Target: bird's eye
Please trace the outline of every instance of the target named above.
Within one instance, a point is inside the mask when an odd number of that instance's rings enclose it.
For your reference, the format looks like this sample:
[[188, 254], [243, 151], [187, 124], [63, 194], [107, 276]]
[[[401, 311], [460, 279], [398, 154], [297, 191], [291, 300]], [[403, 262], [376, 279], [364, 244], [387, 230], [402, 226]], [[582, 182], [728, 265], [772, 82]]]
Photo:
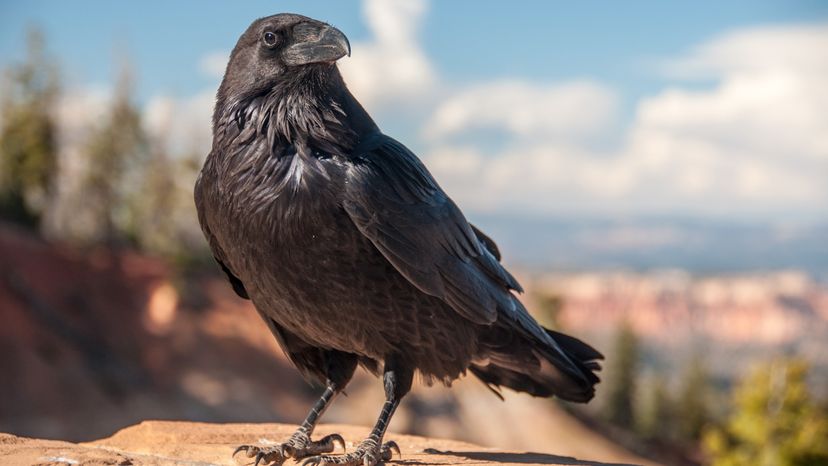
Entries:
[[263, 33], [262, 39], [264, 44], [269, 47], [273, 47], [277, 42], [277, 35], [271, 31], [267, 31]]

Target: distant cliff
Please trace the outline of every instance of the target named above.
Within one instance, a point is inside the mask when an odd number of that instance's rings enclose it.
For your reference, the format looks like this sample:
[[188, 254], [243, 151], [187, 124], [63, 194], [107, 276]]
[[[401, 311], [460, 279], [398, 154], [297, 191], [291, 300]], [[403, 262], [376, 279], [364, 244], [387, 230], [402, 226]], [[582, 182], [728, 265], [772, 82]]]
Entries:
[[646, 346], [646, 361], [660, 370], [679, 368], [693, 351], [706, 359], [719, 380], [734, 380], [755, 361], [790, 353], [805, 357], [812, 365], [815, 389], [824, 391], [828, 382], [828, 285], [799, 270], [758, 271], [741, 273], [698, 275], [673, 269], [647, 272], [594, 272], [542, 274], [526, 280], [530, 296], [557, 296], [561, 306], [556, 318], [562, 328], [605, 349], [622, 320], [628, 322]]

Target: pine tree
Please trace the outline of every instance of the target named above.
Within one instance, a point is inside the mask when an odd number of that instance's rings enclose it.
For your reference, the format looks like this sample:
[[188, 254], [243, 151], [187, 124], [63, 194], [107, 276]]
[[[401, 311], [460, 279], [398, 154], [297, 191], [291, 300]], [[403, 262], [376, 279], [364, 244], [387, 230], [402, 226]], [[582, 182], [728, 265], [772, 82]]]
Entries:
[[135, 198], [129, 197], [141, 189], [141, 168], [147, 162], [148, 142], [142, 126], [139, 112], [131, 99], [131, 70], [125, 65], [121, 70], [107, 120], [93, 132], [86, 147], [87, 171], [84, 187], [87, 198], [87, 205], [92, 210], [99, 238], [111, 247], [129, 240], [135, 242], [138, 235], [139, 223], [139, 208]]
[[828, 464], [828, 416], [811, 397], [806, 384], [807, 364], [800, 359], [777, 361], [759, 368], [743, 380], [733, 394], [734, 410], [724, 426], [706, 431], [703, 437], [703, 444], [713, 466], [737, 466], [745, 465], [768, 466], [815, 466]]
[[165, 149], [165, 139], [161, 137], [151, 142], [147, 163], [141, 168], [142, 188], [132, 199], [135, 206], [138, 238], [139, 244], [143, 250], [164, 255], [173, 255], [178, 246], [176, 226], [175, 212], [179, 198], [175, 177], [180, 171]]
[[12, 67], [8, 71], [8, 79], [4, 84], [0, 106], [2, 113], [2, 126], [0, 130], [0, 216], [34, 227], [38, 226], [53, 194], [57, 172], [58, 152], [56, 123], [53, 114], [59, 94], [58, 70], [51, 58], [46, 55], [43, 35], [36, 28], [28, 32], [27, 45], [27, 56], [23, 63]]
[[663, 375], [657, 374], [651, 378], [647, 387], [647, 392], [641, 403], [641, 407], [637, 412], [637, 430], [645, 439], [670, 439], [674, 428], [674, 409], [666, 381]]
[[709, 420], [709, 377], [707, 367], [701, 354], [697, 353], [691, 357], [684, 370], [681, 380], [680, 390], [676, 405], [676, 425], [678, 434], [682, 440], [689, 440], [694, 442], [698, 440], [705, 425]]
[[640, 353], [638, 337], [628, 322], [624, 322], [619, 327], [608, 362], [607, 399], [605, 409], [607, 419], [614, 424], [627, 428], [633, 428], [635, 419], [634, 405], [636, 390], [636, 381], [638, 373], [639, 351]]

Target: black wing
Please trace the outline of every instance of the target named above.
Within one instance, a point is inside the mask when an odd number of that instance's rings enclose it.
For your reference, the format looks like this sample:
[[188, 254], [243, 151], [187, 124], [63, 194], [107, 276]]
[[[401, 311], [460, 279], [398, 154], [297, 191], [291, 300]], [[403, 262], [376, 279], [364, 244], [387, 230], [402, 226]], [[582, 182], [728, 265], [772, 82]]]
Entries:
[[210, 230], [206, 218], [206, 214], [201, 183], [203, 179], [199, 176], [196, 182], [194, 193], [194, 198], [197, 210], [199, 223], [211, 249], [213, 252], [214, 258], [228, 278], [233, 289], [238, 296], [245, 299], [250, 299], [242, 281], [233, 273], [223, 260], [223, 253], [221, 249]]
[[485, 234], [478, 228], [475, 225], [471, 224], [470, 225], [473, 231], [478, 239], [499, 262], [502, 259], [501, 254], [497, 245], [490, 237]]
[[589, 392], [597, 379], [585, 366], [577, 364], [553, 337], [531, 317], [512, 291], [523, 291], [518, 283], [498, 262], [499, 254], [493, 241], [468, 223], [459, 209], [443, 191], [417, 157], [400, 143], [382, 134], [376, 134], [356, 147], [347, 176], [343, 206], [357, 227], [398, 271], [423, 292], [441, 298], [460, 314], [475, 323], [486, 324], [498, 322], [544, 344], [540, 348], [543, 354], [559, 368], [574, 378], [579, 388]]
[[497, 320], [498, 310], [508, 313], [525, 313], [510, 290], [522, 291], [520, 285], [498, 262], [499, 253], [493, 241], [472, 227], [455, 204], [442, 190], [416, 156], [400, 143], [385, 135], [377, 134], [356, 149], [353, 165], [348, 171], [344, 207], [358, 228], [407, 279], [425, 293], [441, 298], [460, 314], [476, 323], [489, 324]]

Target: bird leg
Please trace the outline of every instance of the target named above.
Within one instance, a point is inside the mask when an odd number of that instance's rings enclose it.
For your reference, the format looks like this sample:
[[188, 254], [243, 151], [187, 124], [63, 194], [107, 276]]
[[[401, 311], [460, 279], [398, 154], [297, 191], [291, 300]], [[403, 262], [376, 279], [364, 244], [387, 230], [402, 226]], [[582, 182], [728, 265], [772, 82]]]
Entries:
[[401, 453], [398, 445], [392, 441], [381, 443], [389, 423], [402, 398], [410, 389], [414, 371], [386, 361], [383, 379], [385, 387], [386, 401], [375, 425], [368, 437], [360, 443], [353, 452], [338, 456], [328, 455], [321, 455], [309, 457], [303, 461], [302, 466], [374, 466], [381, 462], [387, 461], [392, 458], [392, 452]]
[[309, 413], [297, 431], [284, 443], [272, 445], [241, 445], [234, 451], [233, 456], [243, 451], [248, 458], [255, 458], [255, 466], [261, 464], [279, 466], [288, 458], [300, 459], [309, 456], [333, 452], [336, 444], [340, 445], [344, 452], [345, 448], [344, 439], [338, 434], [332, 434], [313, 442], [310, 437], [319, 419], [338, 392], [334, 384], [329, 382], [325, 391]]

